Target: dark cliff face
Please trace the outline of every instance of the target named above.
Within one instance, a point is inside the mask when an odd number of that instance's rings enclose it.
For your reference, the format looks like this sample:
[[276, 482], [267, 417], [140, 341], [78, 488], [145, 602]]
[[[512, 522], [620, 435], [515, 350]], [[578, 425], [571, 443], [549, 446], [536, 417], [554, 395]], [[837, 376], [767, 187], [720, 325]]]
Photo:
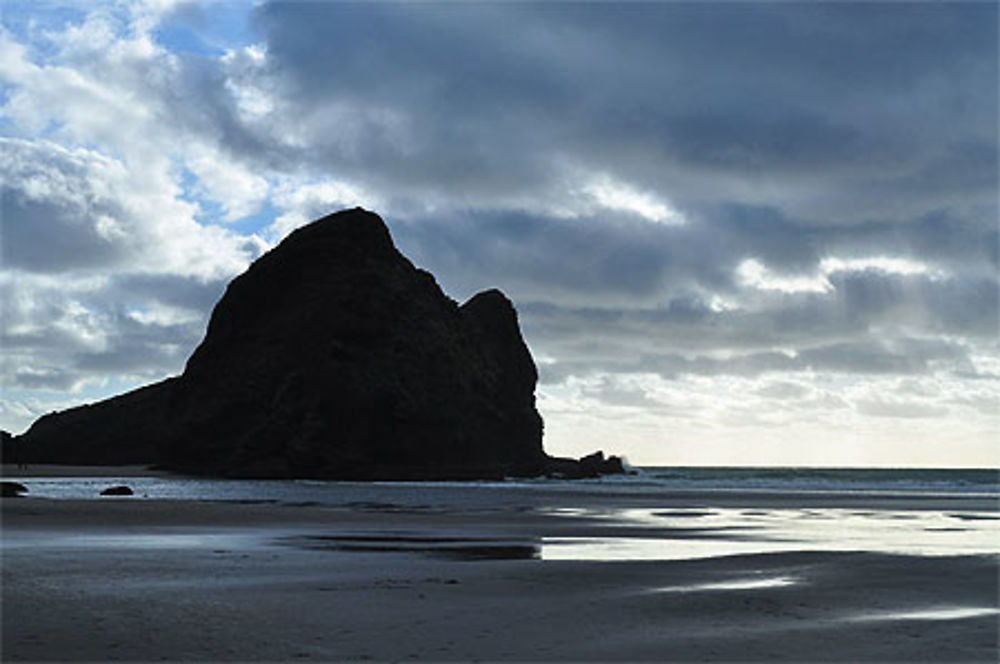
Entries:
[[444, 295], [431, 274], [417, 269], [395, 249], [387, 228], [377, 215], [358, 209], [330, 215], [298, 230], [233, 281], [214, 310], [205, 339], [191, 357], [182, 376], [108, 401], [42, 418], [21, 438], [34, 459], [78, 463], [155, 462], [165, 467], [189, 472], [238, 476], [369, 478], [470, 478], [544, 472], [541, 419], [535, 407], [536, 368], [521, 336], [513, 304], [499, 291], [482, 292], [461, 307]]
[[149, 464], [157, 461], [157, 443], [164, 435], [165, 409], [177, 378], [171, 378], [104, 401], [49, 414], [38, 419], [26, 433], [14, 439], [19, 459], [34, 463], [56, 463], [82, 465], [100, 465]]

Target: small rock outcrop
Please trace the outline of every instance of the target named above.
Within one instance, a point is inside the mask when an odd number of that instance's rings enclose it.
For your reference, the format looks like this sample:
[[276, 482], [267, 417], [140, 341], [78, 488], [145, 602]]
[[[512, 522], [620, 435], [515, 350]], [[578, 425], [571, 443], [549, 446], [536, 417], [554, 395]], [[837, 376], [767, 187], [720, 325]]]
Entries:
[[298, 229], [232, 281], [214, 310], [204, 340], [189, 359], [182, 375], [109, 400], [41, 417], [19, 440], [32, 462], [95, 464], [154, 463], [163, 468], [197, 474], [237, 477], [304, 477], [354, 479], [467, 479], [541, 475], [550, 471], [550, 459], [542, 449], [542, 420], [535, 406], [536, 367], [521, 335], [514, 305], [498, 289], [479, 293], [461, 306], [444, 294], [431, 274], [413, 266], [394, 246], [387, 228], [378, 215], [356, 208], [331, 215]]
[[597, 451], [578, 460], [567, 458], [549, 457], [548, 474], [553, 477], [561, 479], [584, 479], [595, 478], [607, 475], [635, 474], [626, 468], [622, 458], [613, 455], [606, 458], [603, 451]]
[[12, 481], [0, 481], [0, 497], [20, 497], [21, 494], [28, 492], [28, 488], [22, 484]]
[[106, 488], [100, 492], [100, 496], [131, 496], [135, 494], [129, 486], [123, 485], [119, 485]]

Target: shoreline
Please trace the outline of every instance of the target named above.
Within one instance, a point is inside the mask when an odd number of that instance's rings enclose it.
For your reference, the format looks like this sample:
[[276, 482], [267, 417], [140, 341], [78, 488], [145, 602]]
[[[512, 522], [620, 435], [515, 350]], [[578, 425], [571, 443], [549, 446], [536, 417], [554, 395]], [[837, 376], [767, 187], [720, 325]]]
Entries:
[[[0, 479], [21, 482], [30, 489], [25, 498], [99, 499], [99, 489], [116, 484], [127, 484], [136, 490], [133, 500], [167, 499], [184, 500], [227, 500], [251, 502], [316, 502], [332, 507], [370, 502], [389, 503], [404, 507], [414, 502], [414, 496], [442, 496], [447, 502], [455, 489], [468, 488], [471, 498], [483, 489], [492, 491], [500, 509], [514, 506], [624, 508], [657, 505], [664, 507], [694, 505], [706, 507], [778, 509], [790, 504], [806, 508], [876, 509], [905, 511], [939, 509], [1000, 513], [1000, 494], [970, 491], [946, 492], [892, 489], [841, 489], [690, 487], [626, 480], [525, 480], [466, 482], [452, 481], [367, 481], [264, 479], [228, 479], [186, 475], [140, 466], [79, 466], [39, 465], [20, 470], [9, 464], [3, 465]], [[66, 488], [72, 480], [77, 480], [71, 492]], [[490, 507], [488, 500], [482, 507]]]
[[127, 465], [119, 466], [85, 465], [41, 464], [27, 464], [23, 469], [14, 464], [5, 464], [0, 465], [0, 478], [7, 480], [17, 480], [23, 478], [42, 478], [49, 477], [53, 478], [74, 477], [185, 477], [178, 474], [167, 471], [153, 469], [147, 465]]

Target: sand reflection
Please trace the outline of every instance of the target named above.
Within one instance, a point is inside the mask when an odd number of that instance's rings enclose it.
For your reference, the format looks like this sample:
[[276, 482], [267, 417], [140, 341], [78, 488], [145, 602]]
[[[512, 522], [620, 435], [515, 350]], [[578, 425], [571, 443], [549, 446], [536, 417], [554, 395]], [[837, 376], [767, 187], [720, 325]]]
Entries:
[[663, 587], [656, 589], [652, 592], [679, 593], [726, 590], [748, 590], [785, 587], [798, 584], [802, 581], [796, 577], [786, 576], [776, 576], [772, 577], [733, 579], [724, 581]]
[[876, 613], [854, 616], [849, 619], [856, 622], [881, 621], [910, 620], [923, 621], [956, 620], [1000, 615], [1000, 609], [988, 607], [940, 607], [911, 611]]
[[577, 510], [571, 515], [639, 527], [639, 532], [628, 536], [588, 537], [551, 537], [543, 539], [542, 560], [673, 560], [794, 551], [858, 551], [919, 556], [1000, 555], [1000, 521], [987, 512], [958, 514], [933, 511], [896, 512], [887, 510], [860, 511], [845, 509], [780, 509], [751, 511], [727, 508], [670, 510], [628, 508], [587, 513]]

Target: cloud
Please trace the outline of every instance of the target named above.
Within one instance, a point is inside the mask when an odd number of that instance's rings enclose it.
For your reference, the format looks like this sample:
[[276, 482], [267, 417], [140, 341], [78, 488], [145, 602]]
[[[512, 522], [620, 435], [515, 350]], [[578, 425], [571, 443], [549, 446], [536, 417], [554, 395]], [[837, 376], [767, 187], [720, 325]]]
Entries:
[[178, 372], [204, 332], [209, 306], [222, 294], [223, 282], [208, 283], [194, 278], [125, 275], [65, 280], [62, 276], [22, 275], [0, 277], [0, 291], [5, 301], [2, 341], [5, 352], [3, 367], [8, 388], [46, 387], [77, 391], [86, 385], [104, 382], [109, 375], [148, 379]]
[[198, 206], [177, 197], [178, 189], [168, 174], [154, 167], [146, 170], [86, 148], [67, 148], [46, 139], [0, 138], [3, 154], [0, 158], [0, 172], [3, 176], [3, 215], [2, 238], [9, 266], [29, 271], [53, 273], [90, 268], [176, 273], [210, 279], [237, 274], [251, 258], [252, 242], [215, 227], [203, 227], [193, 220]]
[[624, 183], [613, 179], [607, 176], [597, 177], [593, 182], [584, 187], [584, 194], [591, 197], [601, 209], [613, 211], [625, 211], [654, 222], [669, 224], [685, 224], [684, 216], [672, 209], [668, 203], [657, 197], [641, 191], [636, 190]]
[[256, 19], [266, 38], [269, 67], [285, 81], [284, 94], [310, 109], [351, 109], [356, 147], [347, 150], [317, 133], [306, 158], [336, 170], [368, 170], [405, 192], [444, 190], [457, 197], [565, 188], [567, 172], [592, 169], [685, 204], [726, 199], [734, 203], [776, 206], [788, 215], [823, 224], [907, 218], [929, 208], [968, 209], [971, 203], [995, 202], [989, 177], [956, 178], [943, 187], [936, 181], [955, 166], [969, 173], [995, 170], [995, 43], [988, 19], [995, 9], [965, 6], [918, 8], [905, 12], [853, 7], [707, 7], [668, 5], [629, 11], [608, 7], [412, 7], [382, 3], [376, 6], [277, 3], [261, 6]]
[[862, 401], [857, 404], [859, 411], [864, 414], [879, 417], [906, 418], [938, 418], [947, 415], [949, 411], [947, 407], [921, 401], [895, 401], [875, 400], [873, 401]]
[[401, 249], [459, 299], [498, 285], [517, 302], [525, 335], [539, 361], [549, 444], [567, 451], [623, 429], [639, 455], [667, 429], [684, 441], [656, 453], [703, 461], [697, 445], [723, 445], [727, 435], [754, 439], [762, 451], [782, 436], [834, 446], [845, 426], [890, 451], [892, 436], [968, 435], [966, 447], [983, 459], [990, 400], [1000, 394], [997, 168], [997, 9], [991, 4], [549, 4], [263, 3], [202, 8], [191, 3], [150, 3], [5, 12], [0, 31], [2, 223], [5, 381], [19, 391], [0, 410], [20, 423], [48, 403], [66, 403], [66, 390], [82, 398], [180, 370], [226, 281], [294, 228], [336, 208], [361, 205], [383, 213]]
[[300, 180], [286, 179], [274, 186], [273, 197], [274, 204], [285, 212], [276, 218], [270, 228], [270, 233], [278, 241], [295, 229], [309, 222], [326, 215], [331, 211], [361, 206], [371, 209], [379, 209], [379, 198], [371, 193], [359, 190], [344, 182], [331, 179], [305, 182]]
[[[143, 24], [155, 24], [156, 16], [137, 4], [132, 18], [101, 7], [59, 27], [29, 25], [29, 47], [8, 30], [0, 31], [0, 48], [6, 54], [0, 72], [8, 91], [3, 109], [5, 136], [0, 137], [0, 175], [2, 202], [0, 290], [3, 294], [3, 383], [8, 395], [7, 409], [19, 429], [28, 424], [25, 413], [38, 413], [44, 403], [67, 404], [67, 392], [77, 399], [101, 396], [100, 386], [119, 389], [177, 372], [203, 332], [208, 313], [226, 281], [241, 271], [264, 247], [258, 237], [198, 222], [214, 196], [225, 200], [224, 211], [239, 210], [248, 198], [232, 174], [246, 173], [245, 167], [220, 163], [218, 143], [200, 136], [174, 98], [199, 80], [178, 59], [152, 42]], [[210, 171], [188, 190], [182, 177], [185, 165]]]

